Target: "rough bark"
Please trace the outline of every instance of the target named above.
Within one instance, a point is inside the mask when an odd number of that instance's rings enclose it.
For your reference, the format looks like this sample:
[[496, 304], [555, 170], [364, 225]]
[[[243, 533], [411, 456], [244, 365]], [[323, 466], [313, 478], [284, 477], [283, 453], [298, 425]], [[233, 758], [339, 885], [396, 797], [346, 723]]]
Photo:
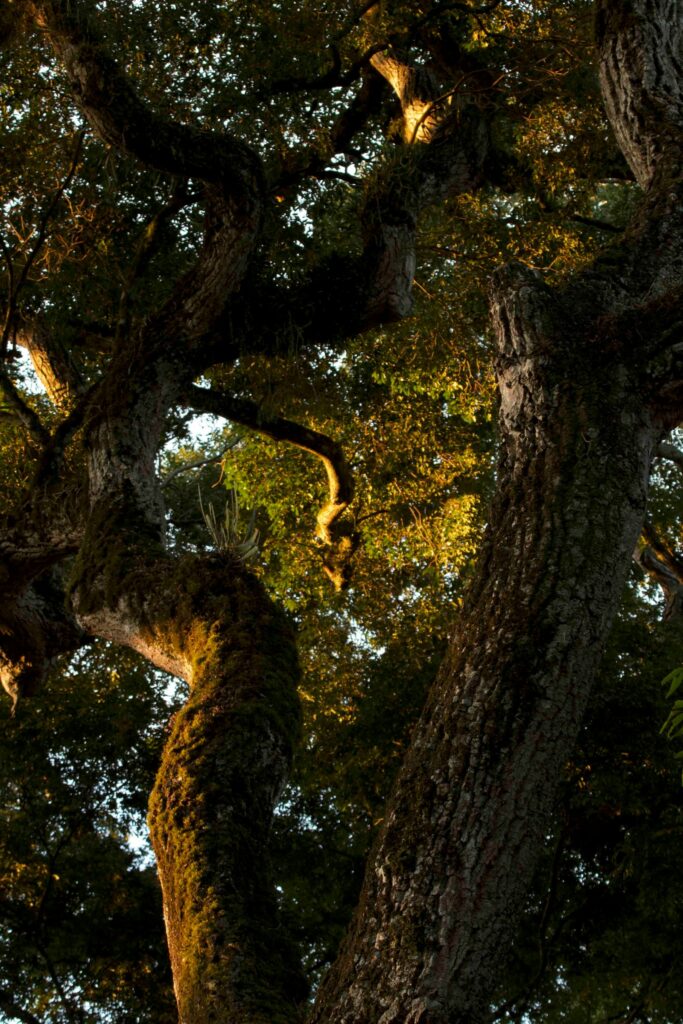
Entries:
[[[579, 726], [601, 647], [643, 522], [650, 462], [663, 430], [681, 420], [683, 365], [678, 307], [683, 289], [683, 186], [680, 173], [680, 0], [599, 0], [598, 35], [607, 106], [620, 142], [646, 194], [641, 210], [617, 247], [562, 291], [552, 292], [530, 272], [511, 267], [499, 274], [491, 292], [502, 422], [499, 485], [481, 563], [447, 657], [417, 730], [369, 864], [359, 912], [338, 962], [323, 987], [311, 1018], [316, 1024], [477, 1024], [488, 1015], [503, 946], [509, 939], [546, 829], [556, 783]], [[218, 336], [226, 359], [237, 354], [235, 336], [223, 330], [226, 316], [240, 310], [243, 335], [255, 324], [260, 333], [252, 349], [275, 349], [296, 304], [309, 343], [399, 318], [409, 312], [417, 216], [426, 203], [479, 187], [489, 144], [486, 120], [477, 107], [443, 105], [431, 82], [392, 54], [374, 55], [374, 66], [397, 90], [404, 116], [403, 144], [367, 192], [365, 250], [335, 274], [342, 313], [330, 328], [330, 269], [323, 268], [264, 312], [249, 306], [248, 270], [261, 232], [265, 187], [261, 163], [250, 148], [224, 134], [199, 131], [165, 120], [148, 108], [102, 46], [80, 5], [64, 0], [25, 0], [17, 6], [41, 27], [62, 61], [84, 115], [102, 140], [154, 168], [202, 182], [207, 224], [196, 264], [135, 332], [122, 331], [98, 385], [81, 398], [55, 346], [34, 336], [34, 354], [46, 363], [57, 403], [65, 387], [85, 436], [87, 491], [73, 534], [65, 527], [44, 551], [28, 529], [1, 548], [6, 565], [23, 565], [21, 577], [3, 578], [15, 624], [1, 638], [0, 676], [12, 688], [27, 665], [27, 650], [49, 661], [57, 604], [39, 587], [40, 577], [77, 548], [60, 650], [81, 642], [84, 632], [130, 646], [190, 683], [190, 698], [173, 723], [150, 806], [150, 824], [163, 890], [169, 947], [182, 1023], [295, 1021], [304, 992], [293, 953], [279, 929], [265, 852], [272, 810], [287, 770], [298, 726], [296, 657], [288, 627], [263, 590], [235, 557], [172, 559], [163, 547], [162, 505], [153, 465], [168, 414], [215, 356]], [[339, 452], [325, 453], [332, 469]]]
[[644, 515], [649, 467], [660, 428], [642, 401], [639, 377], [614, 359], [596, 375], [595, 339], [560, 333], [544, 287], [519, 268], [498, 276], [494, 294], [501, 403], [502, 454], [497, 496], [478, 573], [437, 682], [415, 734], [372, 858], [358, 915], [347, 944], [322, 991], [313, 1020], [349, 1024], [367, 1020], [390, 1024], [472, 1024], [486, 1019], [499, 974], [501, 955], [523, 902], [550, 817], [555, 786], [579, 728], [603, 640], [613, 617]]
[[418, 726], [369, 863], [359, 907], [347, 941], [318, 998], [311, 1021], [341, 1024], [473, 1024], [488, 1019], [505, 947], [510, 942], [551, 813], [555, 787], [581, 721], [603, 641], [610, 626], [644, 517], [650, 464], [662, 431], [681, 419], [680, 326], [676, 312], [682, 281], [683, 234], [680, 217], [679, 104], [677, 88], [667, 100], [647, 76], [639, 87], [633, 69], [657, 68], [657, 83], [681, 78], [678, 58], [682, 12], [679, 3], [638, 1], [625, 5], [609, 0], [598, 4], [600, 57], [608, 108], [616, 133], [648, 194], [623, 243], [561, 292], [553, 293], [524, 268], [510, 268], [498, 275], [492, 290], [492, 314], [496, 340], [502, 450], [497, 491], [481, 561], [447, 657]]
[[641, 186], [646, 189], [652, 184], [656, 173], [664, 167], [673, 169], [680, 164], [683, 123], [683, 66], [681, 60], [681, 43], [683, 32], [679, 0], [658, 0], [648, 5], [640, 2], [616, 4], [608, 0], [600, 0], [597, 5], [596, 31], [600, 55], [600, 78], [606, 108], [622, 151]]
[[268, 835], [273, 810], [288, 772], [299, 725], [296, 652], [291, 632], [258, 583], [238, 564], [218, 558], [200, 563], [192, 559], [184, 572], [175, 567], [157, 589], [167, 616], [169, 597], [174, 609], [159, 629], [165, 647], [172, 630], [179, 656], [191, 663], [191, 697], [174, 719], [150, 802], [149, 825], [162, 887], [170, 957], [181, 1021], [293, 1021], [306, 991], [295, 954], [281, 930], [267, 859]]

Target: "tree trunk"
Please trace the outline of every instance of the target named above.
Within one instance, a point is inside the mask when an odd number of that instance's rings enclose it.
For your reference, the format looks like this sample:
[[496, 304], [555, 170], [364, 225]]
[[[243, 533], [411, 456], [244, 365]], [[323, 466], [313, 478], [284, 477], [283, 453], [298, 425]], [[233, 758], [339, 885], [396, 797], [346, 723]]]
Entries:
[[680, 59], [683, 13], [679, 0], [599, 0], [596, 6], [600, 68], [608, 113], [634, 173], [647, 193], [622, 243], [561, 291], [553, 292], [525, 268], [510, 267], [498, 275], [491, 292], [500, 400], [501, 450], [497, 493], [478, 570], [444, 664], [418, 724], [369, 862], [359, 907], [342, 952], [323, 985], [311, 1019], [316, 1024], [478, 1024], [488, 1018], [505, 957], [550, 819], [555, 789], [583, 717], [602, 644], [610, 626], [644, 519], [650, 463], [663, 429], [680, 423], [682, 410], [679, 306], [683, 274], [680, 153], [683, 134]]
[[[129, 536], [125, 549], [125, 569], [119, 561], [122, 521], [109, 504], [107, 518], [113, 526], [112, 536], [101, 535], [95, 562], [87, 562], [81, 552], [80, 578], [73, 597], [81, 621], [93, 632], [137, 649], [156, 665], [172, 671], [190, 683], [190, 698], [172, 721], [149, 807], [149, 826], [162, 889], [168, 945], [181, 1024], [210, 1024], [221, 1021], [287, 1024], [300, 1019], [299, 1008], [307, 991], [296, 954], [279, 925], [276, 897], [268, 866], [268, 837], [273, 811], [287, 776], [300, 725], [297, 656], [292, 630], [254, 576], [231, 553], [170, 559], [155, 551], [147, 537], [136, 554]], [[132, 503], [124, 513], [135, 531], [141, 525]]]
[[602, 643], [614, 615], [644, 516], [650, 460], [660, 431], [642, 399], [642, 383], [623, 361], [605, 358], [594, 337], [579, 338], [562, 327], [561, 306], [553, 306], [551, 293], [527, 270], [512, 267], [498, 276], [494, 294], [503, 444], [497, 495], [479, 568], [445, 662], [416, 731], [371, 859], [359, 910], [342, 954], [324, 985], [312, 1019], [340, 1024], [473, 1024], [487, 1019], [507, 943], [511, 941], [551, 815], [554, 793], [583, 716]]
[[220, 558], [189, 562], [183, 597], [171, 623], [193, 664], [191, 697], [174, 719], [150, 802], [149, 826], [163, 891], [167, 937], [181, 1022], [288, 1022], [300, 1019], [296, 1008], [307, 995], [297, 959], [281, 930], [267, 860], [268, 836], [273, 810], [289, 770], [299, 727], [296, 651], [290, 630], [257, 581], [240, 567]]
[[79, 622], [91, 633], [134, 648], [155, 665], [189, 682], [191, 696], [172, 722], [149, 807], [149, 826], [161, 883], [168, 945], [181, 1024], [210, 1024], [227, 1020], [252, 1024], [285, 1024], [300, 1019], [298, 1008], [308, 992], [295, 952], [279, 926], [276, 896], [268, 868], [268, 834], [275, 805], [287, 776], [300, 727], [297, 651], [290, 626], [257, 580], [230, 549], [211, 556], [170, 557], [163, 548], [158, 482], [152, 469], [169, 397], [183, 377], [159, 362], [154, 377], [141, 366], [126, 391], [116, 385], [114, 362], [108, 382], [109, 403], [99, 403], [88, 422], [89, 519], [72, 573], [71, 600]]
[[[620, 246], [561, 292], [551, 292], [536, 275], [515, 266], [500, 273], [492, 289], [502, 432], [498, 490], [478, 571], [439, 677], [419, 722], [368, 866], [360, 906], [341, 955], [321, 989], [311, 1020], [315, 1024], [477, 1024], [487, 1019], [503, 960], [550, 820], [555, 787], [579, 729], [603, 640], [612, 620], [644, 515], [650, 461], [663, 429], [680, 422], [683, 403], [679, 308], [683, 285], [683, 104], [680, 86], [681, 0], [597, 0], [601, 77], [615, 132], [647, 198]], [[153, 467], [168, 413], [214, 359], [218, 341], [226, 362], [238, 354], [225, 320], [258, 245], [267, 193], [260, 157], [237, 139], [165, 120], [150, 109], [99, 43], [85, 11], [64, 0], [25, 0], [24, 8], [52, 42], [86, 118], [104, 141], [160, 171], [202, 182], [207, 224], [195, 265], [134, 336], [121, 337], [100, 382], [78, 407], [88, 458], [88, 499], [70, 584], [74, 616], [51, 617], [30, 573], [11, 593], [16, 605], [0, 659], [0, 680], [15, 695], [57, 650], [81, 642], [81, 630], [129, 646], [190, 683], [190, 698], [173, 722], [150, 805], [150, 827], [158, 864], [181, 1024], [280, 1024], [297, 1020], [304, 992], [294, 955], [279, 927], [266, 856], [268, 829], [298, 730], [294, 639], [264, 590], [234, 556], [170, 558], [162, 544], [162, 511]], [[447, 116], [422, 76], [405, 77], [396, 60], [378, 53], [375, 63], [400, 96], [407, 144], [424, 143], [425, 154], [406, 163], [406, 186], [397, 205], [388, 174], [360, 263], [370, 271], [350, 296], [365, 296], [351, 319], [357, 326], [400, 318], [409, 310], [416, 217], [426, 201], [479, 186], [489, 142], [484, 117], [476, 106]], [[62, 622], [63, 638], [53, 651], [43, 640], [52, 623]], [[34, 342], [55, 373], [61, 365], [47, 345]], [[62, 367], [59, 393], [75, 390]], [[71, 539], [55, 562], [78, 546]]]

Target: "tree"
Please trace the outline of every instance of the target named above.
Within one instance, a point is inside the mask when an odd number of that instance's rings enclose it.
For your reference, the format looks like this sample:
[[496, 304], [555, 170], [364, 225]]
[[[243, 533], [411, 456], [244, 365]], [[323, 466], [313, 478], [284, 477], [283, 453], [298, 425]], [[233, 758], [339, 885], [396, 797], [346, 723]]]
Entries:
[[[538, 70], [553, 55], [552, 18], [567, 18], [579, 46], [590, 10], [586, 4], [372, 5], [329, 11], [195, 5], [152, 21], [147, 6], [23, 0], [1, 7], [27, 154], [8, 174], [20, 197], [5, 209], [21, 227], [16, 247], [5, 241], [6, 299], [4, 399], [23, 432], [34, 473], [3, 528], [2, 681], [16, 702], [31, 693], [53, 659], [98, 637], [127, 647], [190, 683], [190, 698], [174, 718], [150, 801], [149, 822], [162, 888], [170, 959], [182, 1022], [299, 1020], [306, 993], [295, 950], [281, 926], [267, 856], [270, 823], [299, 734], [297, 655], [291, 623], [244, 560], [244, 538], [216, 527], [219, 552], [205, 555], [167, 533], [155, 460], [182, 407], [220, 416], [320, 457], [331, 487], [317, 527], [326, 573], [343, 590], [360, 534], [348, 511], [354, 484], [338, 442], [257, 400], [260, 369], [290, 353], [305, 382], [333, 375], [341, 353], [375, 327], [401, 321], [410, 313], [418, 225], [455, 198], [495, 189], [501, 217], [538, 172], [511, 141], [528, 111], [551, 113], [555, 96]], [[677, 0], [597, 0], [597, 58], [606, 110], [629, 169], [603, 146], [602, 172], [634, 178], [642, 193], [625, 230], [595, 258], [555, 281], [518, 262], [496, 272], [490, 291], [493, 361], [500, 397], [496, 490], [476, 571], [440, 670], [430, 688], [370, 855], [357, 912], [339, 956], [318, 991], [311, 1022], [483, 1022], [500, 975], [499, 956], [522, 913], [563, 770], [576, 742], [599, 659], [643, 525], [651, 463], [661, 438], [681, 421], [681, 377], [678, 305], [681, 285], [681, 9]], [[50, 410], [22, 395], [10, 370], [15, 341], [27, 349], [52, 401]], [[40, 209], [24, 176], [47, 184], [73, 123], [78, 125], [58, 188]], [[362, 169], [366, 181], [361, 201], [323, 190], [304, 203], [306, 182], [354, 179]], [[112, 204], [101, 146], [122, 157], [129, 187]], [[131, 241], [152, 201], [159, 203], [130, 258]], [[591, 96], [590, 73], [581, 66], [572, 89]], [[322, 224], [311, 245], [303, 209]], [[558, 197], [532, 181], [546, 209]], [[393, 142], [388, 149], [377, 143], [382, 123]], [[119, 287], [110, 273], [129, 259]], [[308, 122], [317, 101], [321, 114], [313, 133]]]

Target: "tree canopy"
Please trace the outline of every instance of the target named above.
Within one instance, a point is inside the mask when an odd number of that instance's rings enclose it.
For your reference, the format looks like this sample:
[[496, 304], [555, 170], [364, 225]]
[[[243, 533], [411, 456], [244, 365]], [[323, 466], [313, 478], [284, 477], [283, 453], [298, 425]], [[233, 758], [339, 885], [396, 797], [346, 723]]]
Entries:
[[[116, 0], [5, 0], [0, 4], [2, 393], [0, 411], [0, 677], [9, 696], [4, 713], [0, 1015], [32, 1024], [103, 1021], [394, 1024], [673, 1022], [680, 1018], [682, 798], [675, 762], [682, 708], [661, 681], [683, 661], [680, 453], [683, 85], [680, 70], [683, 11], [679, 0], [495, 0], [489, 3], [121, 3]], [[143, 821], [148, 807], [155, 869]]]

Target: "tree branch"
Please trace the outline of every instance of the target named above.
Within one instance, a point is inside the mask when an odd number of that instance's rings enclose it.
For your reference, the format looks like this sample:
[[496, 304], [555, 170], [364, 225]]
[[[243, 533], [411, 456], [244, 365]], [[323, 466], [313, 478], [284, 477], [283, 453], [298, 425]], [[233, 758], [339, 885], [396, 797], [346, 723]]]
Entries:
[[161, 487], [165, 488], [173, 479], [186, 472], [219, 462], [223, 460], [228, 451], [232, 450], [239, 442], [240, 438], [236, 437], [219, 453], [214, 456], [189, 461], [181, 465], [176, 467], [165, 476], [161, 482]]
[[13, 383], [4, 371], [0, 370], [0, 393], [11, 410], [22, 423], [41, 448], [45, 448], [49, 443], [50, 435], [33, 409], [26, 403]]
[[683, 451], [682, 451], [674, 445], [668, 442], [662, 442], [658, 445], [656, 454], [661, 457], [670, 461], [677, 465], [679, 469], [683, 470]]
[[370, 117], [379, 110], [382, 96], [384, 92], [384, 84], [374, 75], [368, 75], [363, 81], [360, 88], [346, 109], [340, 115], [331, 127], [324, 151], [319, 148], [293, 148], [282, 159], [282, 165], [273, 181], [272, 190], [276, 191], [291, 186], [307, 175], [318, 177], [329, 173], [328, 168], [330, 157], [348, 151], [354, 136], [363, 129]]
[[339, 49], [335, 44], [330, 44], [332, 66], [322, 74], [310, 79], [298, 76], [291, 76], [273, 81], [267, 88], [268, 94], [300, 92], [326, 89], [343, 84], [342, 65]]
[[120, 298], [116, 329], [115, 344], [130, 329], [130, 298], [132, 287], [148, 265], [159, 245], [161, 229], [175, 214], [198, 198], [190, 195], [184, 179], [176, 182], [173, 190], [167, 201], [147, 223], [137, 245]]
[[640, 540], [634, 553], [634, 560], [661, 588], [666, 601], [663, 617], [665, 621], [677, 620], [683, 616], [683, 561], [659, 536], [652, 525], [646, 523]]
[[259, 156], [252, 148], [227, 134], [208, 131], [164, 119], [140, 98], [130, 81], [100, 42], [95, 22], [77, 0], [24, 0], [37, 25], [45, 32], [68, 73], [74, 97], [93, 129], [104, 142], [156, 169], [181, 178], [195, 177], [203, 181], [206, 216], [203, 245], [195, 267], [177, 283], [170, 301], [147, 323], [147, 340], [154, 345], [153, 337], [166, 352], [173, 346], [176, 356], [196, 350], [216, 325], [226, 306], [227, 299], [241, 282], [261, 226], [266, 181]]
[[329, 495], [328, 503], [318, 512], [316, 534], [326, 549], [323, 560], [325, 572], [339, 591], [347, 586], [350, 578], [350, 561], [359, 543], [359, 536], [340, 520], [353, 498], [354, 486], [352, 474], [339, 444], [326, 435], [282, 417], [269, 415], [256, 403], [250, 400], [237, 398], [218, 392], [194, 386], [186, 392], [185, 401], [190, 407], [206, 413], [211, 413], [241, 424], [276, 441], [284, 441], [314, 455], [322, 461], [327, 475]]
[[27, 350], [37, 376], [43, 385], [51, 402], [59, 410], [69, 410], [76, 400], [83, 387], [83, 380], [70, 353], [51, 332], [43, 320], [35, 319], [31, 322], [22, 319], [16, 330], [16, 343]]
[[252, 190], [254, 176], [260, 173], [260, 159], [249, 146], [225, 133], [208, 132], [180, 123], [164, 119], [141, 99], [128, 78], [102, 45], [94, 20], [79, 0], [27, 0], [27, 6], [39, 27], [43, 29], [67, 70], [74, 96], [85, 117], [102, 140], [120, 151], [135, 157], [146, 165], [179, 177], [196, 177], [205, 182], [221, 186], [239, 196]]
[[[43, 680], [55, 658], [63, 654], [73, 652], [87, 642], [86, 634], [78, 625], [73, 615], [65, 609], [63, 581], [56, 570], [45, 572], [32, 581], [18, 573], [12, 574], [17, 565], [3, 559], [5, 569], [9, 570], [10, 580], [0, 591], [0, 682], [12, 701], [14, 710], [20, 698], [32, 695]], [[36, 572], [36, 564], [19, 567]]]
[[646, 190], [651, 186], [657, 174], [665, 177], [671, 173], [678, 178], [683, 150], [683, 81], [680, 58], [683, 35], [683, 21], [680, 0], [659, 0], [654, 8], [650, 0], [634, 0], [626, 5], [620, 0], [598, 0], [596, 14], [596, 35], [600, 59], [600, 77], [606, 109], [620, 146], [639, 184]]
[[[8, 345], [14, 326], [17, 309], [17, 304], [20, 293], [27, 280], [30, 270], [43, 245], [47, 232], [49, 221], [59, 201], [73, 179], [79, 163], [82, 146], [85, 135], [84, 130], [77, 133], [77, 139], [70, 165], [66, 175], [40, 217], [34, 242], [25, 260], [17, 281], [13, 283], [13, 274], [10, 274], [10, 290], [4, 325], [0, 339], [0, 353], [2, 357], [6, 356]], [[4, 242], [3, 249], [8, 266], [11, 270], [8, 253]]]
[[589, 227], [615, 234], [622, 234], [625, 229], [606, 221], [574, 213], [570, 215], [570, 221]]

